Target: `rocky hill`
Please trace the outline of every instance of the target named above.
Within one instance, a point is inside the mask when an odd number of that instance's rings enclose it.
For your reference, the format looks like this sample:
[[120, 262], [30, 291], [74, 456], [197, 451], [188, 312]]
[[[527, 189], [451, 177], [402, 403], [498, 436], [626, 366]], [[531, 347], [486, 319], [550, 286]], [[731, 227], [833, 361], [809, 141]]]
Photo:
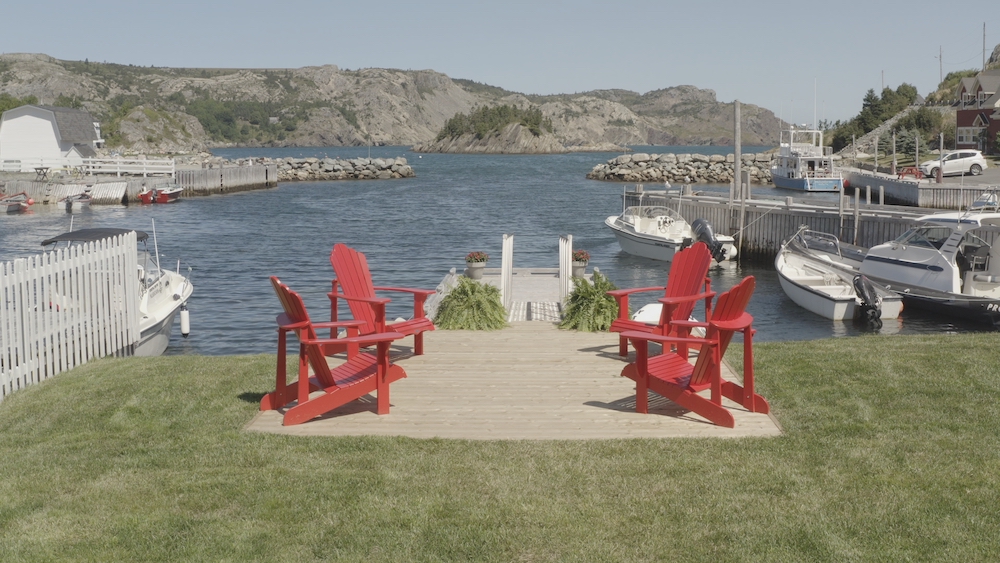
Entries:
[[[539, 108], [553, 123], [553, 132], [535, 140], [515, 128], [499, 133], [481, 152], [558, 152], [562, 150], [606, 150], [624, 145], [674, 145], [733, 144], [733, 104], [717, 101], [714, 91], [681, 85], [643, 94], [622, 90], [604, 90], [571, 95], [529, 96], [427, 70], [364, 69], [351, 71], [331, 65], [293, 69], [178, 69], [60, 60], [41, 54], [0, 54], [0, 92], [19, 98], [34, 96], [43, 104], [70, 103], [87, 109], [100, 120], [109, 145], [135, 151], [165, 153], [190, 152], [218, 146], [322, 146], [419, 145], [429, 150], [474, 150], [471, 140], [451, 140], [445, 148], [431, 145], [446, 121], [458, 113], [468, 113], [480, 106], [502, 104]], [[743, 104], [743, 145], [774, 144], [782, 124], [770, 110]]]

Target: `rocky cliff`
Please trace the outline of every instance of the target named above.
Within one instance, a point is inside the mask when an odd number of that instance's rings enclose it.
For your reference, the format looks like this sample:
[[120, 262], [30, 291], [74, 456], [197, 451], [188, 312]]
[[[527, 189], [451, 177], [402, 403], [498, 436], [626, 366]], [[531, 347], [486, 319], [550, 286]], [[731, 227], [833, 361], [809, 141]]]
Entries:
[[[69, 101], [88, 110], [100, 120], [109, 144], [136, 151], [165, 153], [198, 151], [207, 147], [241, 145], [327, 146], [416, 145], [432, 150], [492, 152], [561, 152], [569, 150], [612, 150], [625, 144], [732, 144], [734, 105], [717, 101], [714, 91], [682, 85], [642, 94], [621, 90], [604, 90], [572, 95], [528, 96], [426, 70], [363, 69], [351, 71], [331, 65], [293, 69], [177, 69], [59, 60], [40, 54], [0, 54], [0, 92], [16, 97], [35, 96], [43, 105]], [[553, 122], [553, 133], [535, 137], [513, 126], [487, 140], [453, 139], [441, 146], [432, 144], [445, 122], [458, 113], [468, 113], [478, 106], [500, 104], [537, 107]], [[775, 144], [781, 122], [770, 111], [751, 105], [743, 105], [743, 144]]]

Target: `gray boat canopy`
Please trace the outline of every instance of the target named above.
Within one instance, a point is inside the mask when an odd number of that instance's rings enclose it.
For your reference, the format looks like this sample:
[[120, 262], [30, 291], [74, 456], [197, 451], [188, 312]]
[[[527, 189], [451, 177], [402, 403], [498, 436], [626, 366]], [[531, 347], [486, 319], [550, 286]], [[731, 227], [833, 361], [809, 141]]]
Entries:
[[105, 239], [135, 231], [137, 236], [137, 241], [145, 241], [149, 235], [145, 232], [132, 229], [114, 228], [89, 228], [65, 233], [42, 241], [41, 245], [45, 246], [59, 242], [67, 241], [70, 242], [91, 242]]

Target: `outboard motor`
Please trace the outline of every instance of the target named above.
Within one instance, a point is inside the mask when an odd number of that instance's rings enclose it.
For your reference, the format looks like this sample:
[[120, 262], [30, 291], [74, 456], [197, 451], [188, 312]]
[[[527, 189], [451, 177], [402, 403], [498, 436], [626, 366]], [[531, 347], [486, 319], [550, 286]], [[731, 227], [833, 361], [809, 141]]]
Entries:
[[719, 263], [725, 260], [727, 253], [722, 243], [717, 240], [714, 234], [713, 229], [709, 222], [705, 219], [699, 218], [692, 222], [691, 227], [698, 241], [704, 242], [708, 247], [714, 259]]
[[872, 330], [879, 330], [882, 326], [880, 305], [881, 301], [871, 281], [865, 275], [857, 274], [853, 279], [853, 284], [856, 294], [861, 301], [859, 309], [859, 314], [856, 319]]

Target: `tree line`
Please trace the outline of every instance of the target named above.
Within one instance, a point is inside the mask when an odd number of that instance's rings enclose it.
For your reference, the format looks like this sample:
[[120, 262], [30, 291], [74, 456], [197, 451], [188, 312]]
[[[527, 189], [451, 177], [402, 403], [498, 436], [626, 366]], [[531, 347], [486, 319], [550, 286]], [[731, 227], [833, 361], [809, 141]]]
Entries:
[[553, 132], [553, 126], [550, 119], [544, 117], [540, 109], [535, 107], [524, 109], [511, 105], [489, 106], [476, 107], [467, 115], [460, 113], [449, 119], [437, 136], [438, 141], [448, 138], [453, 138], [472, 133], [477, 139], [481, 139], [494, 132], [499, 132], [505, 127], [513, 123], [518, 123], [526, 128], [535, 136], [541, 135], [543, 130]]

